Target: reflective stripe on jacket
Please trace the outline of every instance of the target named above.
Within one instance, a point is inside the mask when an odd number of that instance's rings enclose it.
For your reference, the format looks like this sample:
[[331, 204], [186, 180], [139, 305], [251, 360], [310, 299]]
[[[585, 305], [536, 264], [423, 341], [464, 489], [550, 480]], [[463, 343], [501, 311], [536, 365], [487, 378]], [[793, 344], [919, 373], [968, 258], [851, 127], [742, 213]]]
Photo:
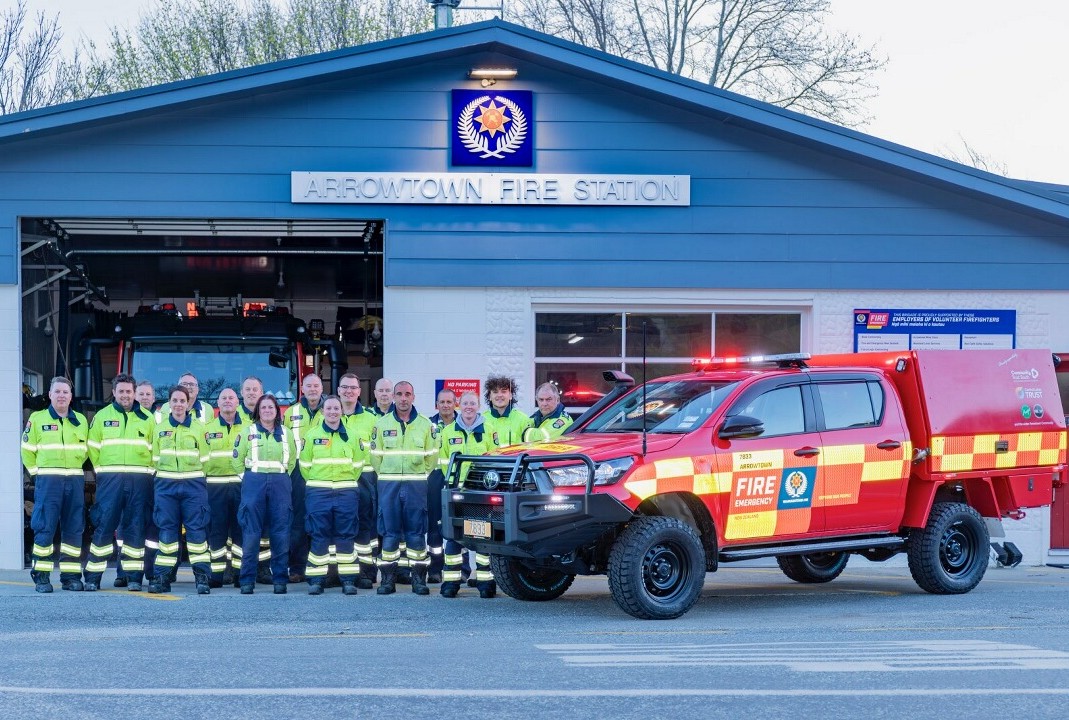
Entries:
[[413, 407], [409, 422], [402, 421], [395, 411], [379, 418], [372, 430], [370, 452], [371, 463], [381, 480], [425, 480], [430, 472], [436, 467], [439, 450], [437, 439], [437, 430], [426, 417], [421, 415]]
[[203, 424], [193, 421], [188, 414], [182, 422], [177, 422], [173, 416], [169, 415], [165, 420], [154, 427], [152, 446], [152, 457], [157, 479], [170, 480], [182, 480], [203, 477], [203, 467], [209, 458], [209, 450], [203, 438]]
[[243, 473], [247, 470], [258, 473], [291, 473], [296, 464], [298, 457], [291, 430], [278, 424], [273, 432], [266, 430], [259, 422], [251, 424], [242, 430], [238, 437], [238, 442], [232, 453], [232, 466], [235, 472]]
[[301, 472], [309, 488], [316, 487], [334, 489], [357, 487], [359, 477], [363, 471], [364, 464], [361, 458], [362, 453], [357, 448], [358, 440], [348, 432], [343, 422], [336, 430], [332, 429], [324, 422], [320, 422], [306, 430], [304, 447], [300, 453], [300, 462]]
[[32, 476], [40, 472], [50, 475], [83, 475], [82, 467], [87, 457], [87, 439], [89, 426], [85, 416], [70, 409], [66, 418], [61, 418], [50, 405], [48, 408], [31, 414], [24, 429], [21, 447], [22, 461], [28, 473]]
[[152, 456], [152, 436], [155, 423], [151, 414], [147, 413], [136, 403], [130, 411], [126, 411], [115, 401], [96, 413], [88, 432], [88, 456], [97, 473], [116, 472], [150, 474], [154, 471]]

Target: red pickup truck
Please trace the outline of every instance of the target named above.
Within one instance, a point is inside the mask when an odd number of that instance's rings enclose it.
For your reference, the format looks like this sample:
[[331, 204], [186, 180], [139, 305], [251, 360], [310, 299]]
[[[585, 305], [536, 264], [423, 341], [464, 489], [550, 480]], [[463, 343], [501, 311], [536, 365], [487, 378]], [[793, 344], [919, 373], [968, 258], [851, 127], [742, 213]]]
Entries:
[[625, 611], [638, 618], [663, 619], [681, 616], [699, 599], [706, 574], [726, 562], [773, 556], [789, 579], [809, 583], [834, 580], [854, 553], [877, 562], [905, 552], [913, 578], [928, 593], [966, 593], [980, 582], [988, 566], [990, 536], [1001, 535], [1001, 518], [1021, 518], [1025, 508], [1048, 505], [1065, 472], [1066, 436], [1052, 353], [1037, 350], [886, 352], [811, 357], [803, 354], [696, 361], [694, 373], [661, 378], [637, 387], [622, 373], [605, 373], [618, 385], [557, 441], [507, 447], [490, 456], [453, 456], [443, 494], [443, 534], [490, 556], [497, 583], [507, 595], [524, 600], [550, 600], [563, 594], [578, 574], [607, 574], [613, 599]]

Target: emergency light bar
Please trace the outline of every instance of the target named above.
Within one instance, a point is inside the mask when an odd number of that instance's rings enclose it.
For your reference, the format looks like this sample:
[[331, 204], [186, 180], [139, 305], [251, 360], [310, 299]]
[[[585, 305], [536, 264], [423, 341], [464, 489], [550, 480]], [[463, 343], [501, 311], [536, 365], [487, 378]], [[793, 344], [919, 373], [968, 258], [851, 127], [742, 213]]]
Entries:
[[692, 365], [696, 371], [701, 372], [712, 370], [740, 367], [775, 364], [781, 367], [792, 367], [804, 368], [811, 355], [807, 353], [786, 353], [788, 354], [763, 355], [732, 357], [716, 357], [692, 360]]

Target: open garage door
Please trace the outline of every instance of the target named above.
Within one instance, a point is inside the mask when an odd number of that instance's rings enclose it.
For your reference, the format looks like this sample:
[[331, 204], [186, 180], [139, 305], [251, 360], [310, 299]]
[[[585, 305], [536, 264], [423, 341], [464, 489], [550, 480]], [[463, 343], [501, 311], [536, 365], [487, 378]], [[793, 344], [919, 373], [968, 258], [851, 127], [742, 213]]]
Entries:
[[[160, 393], [185, 370], [208, 372], [215, 381], [207, 396], [249, 374], [267, 375], [266, 388], [292, 400], [306, 371], [319, 372], [330, 388], [331, 370], [340, 364], [362, 376], [365, 400], [375, 380], [380, 377], [385, 328], [382, 323], [383, 220], [337, 221], [260, 219], [74, 218], [23, 218], [21, 226], [24, 391], [28, 405], [48, 403], [42, 396], [48, 377], [57, 374], [75, 377], [77, 400], [85, 410], [110, 400], [109, 380], [119, 369], [152, 376]], [[141, 362], [131, 366], [132, 333], [170, 339], [142, 349]], [[305, 338], [298, 353], [282, 339], [298, 334]], [[218, 340], [229, 333], [234, 342]], [[338, 353], [328, 353], [332, 340]]]

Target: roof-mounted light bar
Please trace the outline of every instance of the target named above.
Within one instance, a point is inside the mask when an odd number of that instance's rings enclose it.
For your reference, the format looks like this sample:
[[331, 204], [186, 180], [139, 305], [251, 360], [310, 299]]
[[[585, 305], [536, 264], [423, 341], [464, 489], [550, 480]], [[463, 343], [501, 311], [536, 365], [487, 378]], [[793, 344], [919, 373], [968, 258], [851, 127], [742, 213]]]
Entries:
[[728, 357], [718, 357], [694, 359], [692, 365], [696, 371], [704, 371], [773, 364], [783, 368], [792, 367], [802, 368], [807, 367], [806, 363], [812, 356], [807, 353], [789, 353], [785, 354]]

